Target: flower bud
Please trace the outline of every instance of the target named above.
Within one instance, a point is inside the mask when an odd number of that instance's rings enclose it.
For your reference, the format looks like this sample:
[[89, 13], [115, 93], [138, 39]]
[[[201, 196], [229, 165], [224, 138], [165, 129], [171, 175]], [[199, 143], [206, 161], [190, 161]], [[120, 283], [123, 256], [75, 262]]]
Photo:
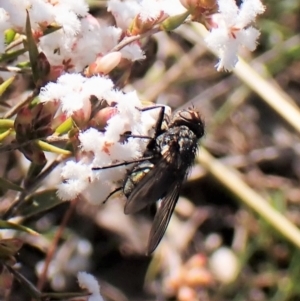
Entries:
[[196, 267], [204, 267], [207, 263], [207, 259], [205, 255], [201, 254], [198, 253], [189, 258], [189, 260], [185, 263], [185, 267], [189, 268]]
[[216, 0], [180, 0], [181, 4], [190, 11], [192, 11], [196, 9], [202, 8], [203, 9], [211, 9], [216, 6], [217, 3]]
[[58, 78], [59, 77], [65, 72], [65, 67], [63, 65], [60, 65], [56, 66], [50, 66], [50, 71], [47, 77], [47, 80], [50, 81], [56, 81]]
[[112, 52], [102, 57], [98, 57], [94, 62], [90, 64], [85, 73], [86, 76], [91, 76], [97, 74], [107, 74], [115, 68], [120, 63], [122, 56], [120, 52]]
[[191, 12], [187, 11], [183, 13], [178, 15], [172, 16], [168, 18], [163, 22], [162, 22], [161, 26], [160, 26], [162, 30], [169, 31], [176, 29], [179, 26], [184, 22]]
[[186, 271], [184, 279], [184, 281], [188, 286], [193, 287], [199, 287], [206, 286], [212, 284], [213, 280], [213, 278], [211, 274], [207, 269], [203, 268], [198, 268], [196, 267]]
[[71, 116], [74, 121], [79, 128], [85, 128], [90, 119], [91, 113], [91, 103], [88, 99], [88, 101], [84, 101], [84, 106], [80, 109], [73, 112]]
[[177, 299], [180, 301], [193, 301], [198, 300], [197, 295], [194, 289], [191, 288], [187, 286], [182, 286], [179, 290], [177, 295]]
[[150, 17], [146, 19], [141, 17], [141, 15], [139, 14], [135, 17], [128, 31], [129, 34], [132, 35], [136, 35], [144, 33], [149, 30], [153, 28], [156, 25], [162, 22], [169, 17], [168, 16], [168, 15], [162, 11], [161, 11], [159, 15], [156, 17], [150, 18]]
[[106, 107], [96, 113], [94, 117], [91, 121], [91, 125], [100, 129], [104, 129], [107, 124], [108, 120], [112, 117], [117, 114], [118, 111], [117, 108], [113, 107]]

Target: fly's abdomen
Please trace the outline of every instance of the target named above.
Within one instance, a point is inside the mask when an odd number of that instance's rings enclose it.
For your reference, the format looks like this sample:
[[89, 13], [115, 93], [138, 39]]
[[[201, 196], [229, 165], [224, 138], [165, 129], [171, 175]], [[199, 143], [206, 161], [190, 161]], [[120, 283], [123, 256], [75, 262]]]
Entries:
[[137, 185], [149, 172], [154, 166], [153, 164], [148, 161], [144, 161], [146, 162], [143, 162], [134, 167], [133, 169], [127, 177], [124, 183], [123, 190], [124, 195], [128, 198], [131, 193]]

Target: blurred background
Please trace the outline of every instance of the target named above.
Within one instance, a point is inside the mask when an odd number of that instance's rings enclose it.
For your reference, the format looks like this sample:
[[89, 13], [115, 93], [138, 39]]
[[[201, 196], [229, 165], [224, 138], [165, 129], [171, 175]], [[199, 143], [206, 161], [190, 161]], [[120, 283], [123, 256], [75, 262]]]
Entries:
[[[300, 234], [293, 226], [300, 227], [300, 138], [299, 100], [300, 86], [300, 2], [296, 0], [265, 0], [266, 11], [254, 25], [262, 31], [257, 49], [254, 53], [240, 52], [242, 59], [233, 73], [217, 72], [214, 66], [218, 60], [205, 46], [200, 25], [185, 25], [170, 33], [159, 33], [142, 41], [148, 59], [136, 63], [126, 76], [126, 90], [136, 89], [143, 100], [169, 105], [174, 110], [192, 105], [201, 113], [206, 125], [206, 135], [201, 139], [198, 157], [183, 188], [177, 207], [163, 240], [152, 256], [144, 255], [154, 210], [150, 207], [137, 215], [124, 216], [124, 197], [115, 195], [104, 205], [96, 206], [82, 200], [75, 205], [67, 224], [54, 249], [43, 291], [79, 291], [76, 281], [76, 273], [82, 270], [90, 272], [99, 280], [103, 297], [107, 300], [121, 301], [156, 300], [178, 300], [182, 301], [207, 300], [300, 301]], [[20, 266], [19, 272], [34, 284], [38, 282], [47, 253], [52, 247], [54, 238], [72, 204], [58, 201], [53, 189], [35, 196], [38, 201], [47, 199], [55, 207], [49, 210], [47, 206], [36, 211], [24, 207], [24, 225], [44, 235], [34, 238], [26, 233], [19, 236], [26, 242], [15, 257]], [[1, 174], [16, 182], [20, 181], [26, 164], [18, 152], [1, 153]], [[102, 22], [114, 22], [113, 18], [106, 12], [105, 1], [96, 1], [89, 2], [91, 13]], [[19, 78], [18, 87], [10, 97], [16, 97], [32, 86], [29, 78], [23, 76]], [[29, 300], [19, 283], [15, 282], [10, 300]], [[2, 191], [0, 210], [4, 213], [13, 197], [13, 192]], [[55, 170], [45, 181], [46, 187], [51, 187], [51, 180], [58, 176]], [[115, 82], [122, 84], [125, 76], [115, 73]]]

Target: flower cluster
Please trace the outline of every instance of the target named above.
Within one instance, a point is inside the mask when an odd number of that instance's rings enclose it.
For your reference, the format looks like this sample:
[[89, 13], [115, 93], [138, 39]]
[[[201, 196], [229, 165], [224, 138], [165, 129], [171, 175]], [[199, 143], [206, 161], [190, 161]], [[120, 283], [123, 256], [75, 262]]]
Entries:
[[[124, 179], [131, 171], [134, 163], [144, 158], [150, 139], [156, 138], [155, 134], [156, 124], [161, 107], [155, 106], [146, 110], [136, 91], [125, 86], [130, 78], [131, 68], [135, 62], [146, 58], [141, 39], [157, 32], [173, 30], [185, 22], [199, 22], [207, 28], [208, 34], [205, 40], [208, 46], [219, 56], [218, 71], [233, 69], [238, 60], [237, 54], [241, 46], [254, 51], [260, 32], [251, 25], [256, 17], [264, 12], [265, 8], [260, 0], [243, 0], [239, 7], [234, 0], [107, 0], [107, 10], [114, 18], [114, 22], [99, 20], [89, 14], [87, 0], [0, 0], [0, 62], [8, 60], [15, 63], [22, 56], [26, 58], [18, 67], [20, 72], [31, 70], [35, 88], [28, 100], [18, 103], [9, 113], [7, 119], [15, 117], [1, 135], [2, 140], [10, 135], [14, 136], [16, 147], [32, 164], [23, 185], [24, 191], [29, 192], [37, 187], [50, 169], [44, 168], [47, 162], [45, 151], [63, 154], [62, 160], [68, 159], [61, 168], [57, 192], [58, 197], [65, 201], [72, 200], [80, 196], [97, 205], [124, 185]], [[196, 293], [193, 287], [211, 282], [211, 277], [200, 264], [197, 269], [192, 269], [188, 265], [185, 272], [190, 278], [184, 284], [184, 293], [189, 292]], [[92, 276], [82, 272], [77, 275], [80, 286], [89, 290], [89, 301], [103, 301], [97, 281]], [[50, 138], [65, 138], [63, 147], [53, 146]], [[182, 286], [179, 285], [183, 278], [179, 275], [173, 288], [179, 297]], [[170, 116], [170, 109], [166, 105], [165, 114]], [[166, 227], [170, 216], [170, 208], [166, 207], [168, 211]], [[5, 71], [17, 70], [14, 66]], [[1, 85], [1, 95], [6, 88]], [[8, 210], [8, 217], [14, 210]]]
[[[79, 74], [65, 74], [60, 77], [56, 83], [49, 83], [42, 90], [39, 97], [42, 102], [54, 102], [60, 105], [57, 112], [69, 116], [87, 126], [78, 135], [80, 147], [76, 156], [77, 161], [68, 161], [62, 171], [63, 182], [58, 186], [58, 194], [61, 199], [70, 200], [81, 194], [85, 195], [90, 201], [98, 202], [102, 200], [118, 185], [122, 185], [121, 181], [126, 176], [126, 167], [122, 166], [97, 171], [93, 171], [92, 167], [104, 167], [122, 161], [129, 161], [141, 157], [146, 147], [148, 140], [134, 137], [124, 137], [123, 134], [127, 132], [134, 136], [153, 136], [153, 132], [159, 110], [155, 108], [144, 112], [140, 110], [143, 106], [135, 91], [127, 93], [114, 89], [112, 81], [106, 77], [98, 76], [87, 78]], [[88, 127], [88, 122], [91, 117], [91, 95], [108, 104], [106, 107], [98, 112], [98, 124], [105, 124], [105, 130], [94, 127]]]
[[109, 0], [108, 3], [108, 9], [114, 16], [116, 20], [117, 25], [125, 31], [132, 27], [133, 23], [135, 19], [139, 19], [144, 24], [150, 21], [150, 25], [154, 25], [151, 21], [164, 19], [168, 16], [172, 16], [180, 14], [184, 12], [184, 8], [179, 1], [173, 1], [171, 6], [169, 0], [154, 0], [132, 1], [126, 1], [122, 2], [118, 0]]
[[[187, 9], [191, 11], [192, 19], [202, 20], [210, 33], [206, 39], [207, 46], [218, 53], [220, 60], [217, 66], [218, 70], [232, 70], [237, 61], [237, 53], [241, 45], [252, 51], [256, 48], [256, 42], [260, 32], [249, 24], [255, 20], [257, 15], [263, 13], [265, 9], [260, 0], [244, 0], [240, 8], [236, 4], [235, 0], [196, 0], [180, 0], [172, 1], [172, 6], [168, 0], [153, 0], [131, 1], [110, 0], [107, 4], [108, 11], [112, 13], [115, 18], [117, 26], [101, 25], [88, 12], [88, 7], [84, 0], [77, 1], [65, 0], [54, 1], [38, 0], [26, 0], [22, 1], [14, 0], [6, 1], [2, 0], [0, 12], [0, 33], [10, 28], [19, 33], [25, 33], [26, 9], [29, 14], [33, 31], [41, 51], [45, 54], [51, 66], [65, 70], [79, 72], [98, 58], [107, 55], [125, 35], [134, 35], [150, 29], [155, 25], [160, 23], [169, 17], [181, 14]], [[133, 61], [144, 59], [144, 54], [138, 43], [132, 43], [119, 50], [120, 54], [114, 66], [119, 63], [121, 58]], [[5, 45], [4, 35], [0, 35], [0, 53], [4, 53]], [[44, 34], [49, 27], [62, 28], [49, 34]], [[201, 14], [201, 18], [192, 15], [198, 5]], [[215, 6], [219, 12], [215, 13]]]
[[[158, 109], [140, 111], [143, 106], [135, 91], [127, 93], [114, 89], [114, 84], [108, 74], [116, 67], [122, 69], [124, 61], [131, 62], [145, 58], [138, 39], [120, 46], [123, 39], [145, 33], [155, 26], [161, 29], [167, 28], [163, 23], [172, 19], [176, 26], [181, 24], [189, 14], [192, 21], [202, 22], [209, 31], [206, 41], [209, 47], [218, 53], [220, 60], [217, 66], [218, 70], [231, 70], [237, 62], [237, 52], [240, 46], [244, 46], [251, 50], [255, 49], [259, 31], [250, 25], [257, 15], [262, 13], [265, 9], [260, 0], [244, 0], [239, 9], [234, 0], [173, 0], [171, 6], [169, 0], [146, 0], [134, 1], [108, 0], [107, 9], [115, 18], [116, 26], [100, 23], [88, 13], [88, 6], [84, 0], [75, 1], [71, 0], [0, 0], [0, 33], [11, 28], [16, 34], [25, 35], [27, 29], [25, 25], [28, 12], [34, 39], [39, 50], [47, 59], [51, 70], [61, 70], [50, 77], [55, 82], [50, 82], [41, 88], [39, 99], [42, 103], [52, 103], [57, 110], [56, 117], [61, 115], [60, 121], [71, 117], [78, 129], [74, 145], [76, 161], [68, 161], [62, 171], [62, 182], [58, 188], [58, 196], [64, 200], [70, 200], [82, 194], [92, 201], [103, 200], [120, 182], [126, 173], [126, 167], [122, 166], [93, 172], [92, 167], [103, 167], [123, 161], [128, 161], [142, 157], [148, 140], [124, 135], [125, 131], [137, 136], [152, 136]], [[94, 112], [92, 98], [96, 98], [100, 102], [105, 103], [98, 112]], [[0, 35], [0, 53], [6, 49], [4, 35]], [[49, 27], [53, 32], [48, 33]]]
[[251, 51], [255, 50], [260, 32], [249, 24], [254, 21], [257, 15], [263, 13], [265, 9], [260, 0], [244, 0], [240, 8], [236, 4], [235, 0], [218, 0], [218, 8], [219, 12], [210, 16], [210, 20], [208, 23], [210, 26], [210, 33], [205, 40], [209, 48], [216, 51], [220, 59], [217, 65], [217, 71], [224, 70], [231, 71], [234, 67], [238, 60], [237, 54], [240, 46], [247, 48]]
[[[38, 43], [39, 48], [46, 56], [52, 68], [60, 69], [70, 72], [80, 72], [98, 57], [106, 54], [115, 46], [116, 46], [122, 35], [122, 29], [114, 26], [101, 26], [98, 22], [92, 15], [88, 14], [88, 6], [84, 0], [77, 1], [63, 0], [57, 1], [35, 0], [26, 0], [22, 1], [14, 0], [5, 1], [1, 1], [0, 20], [0, 29], [2, 33], [6, 29], [11, 28], [21, 34], [25, 32], [26, 16], [26, 10], [28, 11], [34, 35]], [[138, 44], [133, 44], [124, 47], [120, 52], [125, 58], [133, 61], [143, 59], [144, 55]], [[1, 34], [0, 45], [0, 53], [5, 49], [4, 36]], [[44, 34], [49, 27], [59, 28], [50, 34]]]

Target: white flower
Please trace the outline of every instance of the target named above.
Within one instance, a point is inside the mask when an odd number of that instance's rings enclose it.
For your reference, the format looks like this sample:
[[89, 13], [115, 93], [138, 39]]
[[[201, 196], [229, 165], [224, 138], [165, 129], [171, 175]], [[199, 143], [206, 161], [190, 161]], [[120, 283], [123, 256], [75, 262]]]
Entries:
[[162, 6], [162, 2], [159, 0], [142, 0], [140, 4], [140, 11], [139, 16], [142, 21], [153, 20], [157, 19], [160, 15], [163, 9]]
[[121, 53], [123, 57], [129, 60], [133, 61], [145, 59], [145, 57], [144, 53], [140, 47], [135, 42], [134, 44], [130, 44], [120, 50]]
[[[27, 9], [31, 19], [31, 25], [33, 29], [38, 29], [39, 25], [38, 23], [42, 20], [46, 22], [51, 22], [53, 19], [53, 13], [52, 15], [53, 6], [48, 4], [44, 1], [38, 0], [22, 0], [24, 1], [14, 0], [7, 1], [1, 0], [1, 7], [8, 13], [9, 17], [12, 27], [18, 31], [25, 32], [26, 14]], [[39, 11], [39, 13], [36, 12]]]
[[61, 101], [61, 108], [63, 112], [70, 116], [75, 112], [82, 109], [89, 109], [90, 99], [91, 95], [93, 95], [100, 99], [102, 98], [105, 92], [113, 87], [113, 84], [111, 80], [105, 77], [101, 76], [96, 76], [89, 78], [87, 78], [77, 73], [66, 73], [58, 78], [57, 83], [50, 82], [46, 86], [42, 88], [40, 93], [39, 98], [41, 102], [54, 101]]
[[71, 200], [75, 198], [83, 191], [88, 187], [89, 183], [89, 178], [91, 174], [91, 170], [88, 165], [83, 164], [80, 162], [68, 161], [62, 169], [61, 178], [62, 176], [63, 181], [58, 187], [58, 191], [57, 193], [59, 198], [63, 200]]
[[107, 10], [112, 13], [116, 21], [118, 27], [125, 31], [128, 29], [131, 23], [135, 16], [139, 13], [140, 9], [140, 4], [136, 1], [125, 1], [121, 2], [120, 0], [109, 0], [107, 4]]
[[104, 300], [100, 293], [100, 288], [99, 284], [95, 278], [94, 276], [85, 272], [78, 272], [77, 276], [79, 284], [80, 287], [83, 288], [87, 289], [90, 294], [92, 294], [88, 297], [88, 301], [104, 301]]
[[219, 71], [223, 69], [229, 71], [233, 69], [238, 60], [237, 55], [240, 46], [246, 47], [251, 51], [255, 50], [258, 36], [259, 38], [260, 32], [249, 24], [255, 20], [256, 16], [264, 12], [265, 8], [260, 0], [244, 0], [240, 8], [237, 7], [235, 0], [218, 0], [219, 9], [219, 13], [212, 16], [211, 23], [212, 28], [210, 33], [205, 40], [209, 48], [217, 52], [220, 59], [217, 65], [217, 70]]
[[11, 0], [7, 1], [1, 1], [1, 7], [9, 14], [11, 23], [14, 29], [18, 31], [25, 32], [26, 10], [28, 11], [30, 17], [31, 25], [34, 30], [40, 30], [40, 24], [47, 25], [54, 23], [63, 27], [62, 29], [66, 35], [74, 35], [80, 28], [80, 23], [78, 17], [79, 16], [83, 17], [87, 15], [88, 7], [84, 0], [75, 1], [69, 0], [59, 0], [52, 4], [45, 0]]
[[[129, 137], [124, 140], [123, 133], [130, 132], [134, 135], [152, 137], [160, 109], [156, 108], [144, 111], [139, 110], [143, 107], [136, 91], [126, 93], [114, 89], [112, 81], [104, 76], [95, 76], [88, 78], [76, 73], [73, 74], [65, 74], [59, 77], [56, 83], [49, 83], [41, 89], [39, 97], [41, 102], [55, 101], [60, 106], [59, 110], [70, 116], [74, 119], [74, 114], [87, 111], [87, 114], [81, 114], [82, 118], [86, 118], [82, 132], [79, 132], [78, 138], [80, 146], [76, 154], [77, 161], [68, 161], [62, 169], [61, 176], [62, 182], [58, 187], [58, 196], [64, 200], [70, 200], [82, 195], [91, 202], [98, 203], [106, 199], [107, 195], [116, 188], [121, 187], [130, 165], [101, 169], [101, 167], [106, 167], [120, 162], [129, 161], [142, 157], [149, 140], [140, 138]], [[88, 128], [90, 119], [89, 113], [92, 105], [89, 98], [93, 95], [101, 100], [106, 101], [110, 109], [107, 116], [101, 131], [95, 128]], [[93, 170], [93, 167], [100, 167], [100, 170]]]
[[74, 12], [77, 15], [81, 17], [85, 16], [87, 14], [88, 10], [88, 5], [85, 0], [75, 0], [77, 1], [71, 0], [59, 0], [60, 5], [62, 6], [66, 6], [69, 10]]
[[[58, 196], [64, 200], [69, 200], [74, 198], [81, 194], [85, 196], [89, 201], [98, 204], [106, 199], [109, 193], [118, 187], [122, 186], [123, 181], [130, 166], [129, 165], [109, 168], [108, 169], [92, 170], [93, 167], [105, 167], [119, 162], [130, 161], [134, 159], [142, 157], [148, 141], [147, 139], [131, 138], [124, 142], [120, 142], [120, 136], [127, 130], [136, 135], [150, 135], [153, 130], [159, 109], [157, 109], [141, 112], [136, 108], [129, 105], [127, 110], [123, 110], [109, 120], [107, 127], [105, 132], [100, 132], [93, 127], [79, 134], [79, 140], [81, 144], [82, 155], [78, 156], [82, 159], [78, 162], [69, 161], [62, 170], [62, 177], [63, 181], [58, 188]], [[152, 117], [154, 113], [150, 111], [156, 111], [156, 118]], [[144, 118], [146, 121], [145, 125], [143, 122]]]
[[159, 18], [162, 13], [164, 13], [170, 16], [177, 14], [183, 13], [185, 10], [181, 4], [179, 0], [172, 0], [172, 4], [169, 0], [155, 0], [125, 1], [121, 2], [120, 0], [110, 0], [107, 5], [108, 11], [112, 13], [115, 18], [117, 25], [125, 31], [129, 28], [134, 18], [138, 15], [142, 21], [153, 20]]
[[[103, 24], [100, 26], [96, 18], [88, 14], [88, 6], [85, 0], [58, 0], [54, 1], [42, 0], [0, 0], [1, 4], [0, 19], [0, 53], [3, 53], [5, 49], [3, 31], [10, 27], [20, 33], [25, 33], [26, 17], [26, 11], [28, 11], [33, 32], [38, 38], [38, 46], [40, 51], [44, 53], [52, 67], [58, 67], [69, 72], [81, 72], [87, 66], [94, 62], [97, 58], [109, 53], [120, 41], [122, 30], [123, 29]], [[122, 51], [123, 57], [133, 61], [139, 60], [144, 58], [143, 52], [138, 44], [126, 46]], [[47, 35], [43, 35], [44, 28], [51, 25], [61, 26], [61, 28]], [[127, 5], [122, 8], [122, 14], [129, 14], [131, 21], [135, 14], [131, 15], [131, 7]], [[136, 5], [140, 9], [140, 4]]]
[[185, 12], [186, 11], [185, 7], [181, 4], [180, 0], [174, 0], [172, 1], [172, 5], [170, 5], [170, 0], [161, 0], [161, 6], [163, 11], [170, 16], [173, 16], [181, 14]]
[[77, 35], [80, 32], [81, 28], [81, 23], [77, 15], [71, 10], [66, 6], [62, 5], [56, 5], [58, 6], [54, 6], [54, 12], [55, 16], [54, 19], [57, 24], [63, 27], [59, 30], [63, 32], [66, 37], [67, 36], [73, 37]]
[[117, 45], [122, 33], [122, 29], [112, 26], [106, 26], [99, 28], [98, 32], [94, 33], [96, 34], [95, 38], [100, 39], [98, 40], [103, 41], [98, 49], [98, 52], [103, 55], [109, 52], [113, 47]]
[[0, 8], [0, 54], [4, 52], [5, 50], [5, 44], [4, 31], [10, 27], [9, 17], [7, 13], [4, 9]]

